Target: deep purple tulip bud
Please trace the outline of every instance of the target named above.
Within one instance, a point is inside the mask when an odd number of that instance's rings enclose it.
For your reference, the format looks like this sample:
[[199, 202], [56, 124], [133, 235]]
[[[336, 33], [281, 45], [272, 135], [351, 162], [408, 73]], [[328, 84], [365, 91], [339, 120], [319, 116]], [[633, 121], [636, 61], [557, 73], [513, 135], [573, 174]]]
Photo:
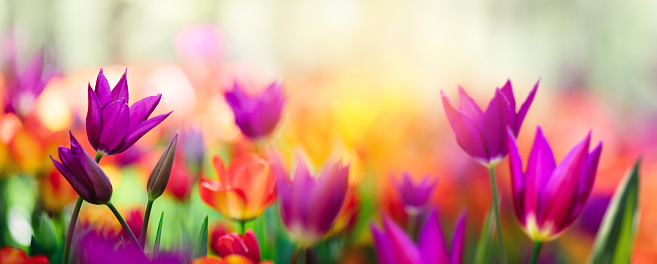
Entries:
[[57, 169], [67, 180], [78, 194], [86, 201], [93, 204], [105, 204], [109, 202], [113, 191], [111, 183], [108, 177], [96, 162], [82, 147], [74, 136], [70, 133], [70, 149], [65, 147], [59, 147], [58, 152], [61, 163], [50, 156], [53, 163]]
[[244, 92], [237, 82], [235, 82], [233, 90], [225, 93], [225, 98], [227, 102], [231, 107], [234, 113], [236, 123], [244, 135], [253, 139], [263, 137], [271, 133], [274, 129], [279, 121], [285, 100], [281, 82], [274, 82], [267, 89], [257, 96], [249, 96]]
[[459, 86], [459, 98], [460, 104], [458, 110], [454, 107], [449, 98], [441, 91], [444, 108], [451, 126], [455, 133], [457, 141], [461, 148], [477, 161], [488, 167], [496, 165], [500, 161], [508, 154], [507, 140], [506, 133], [508, 127], [516, 138], [518, 134], [528, 110], [533, 100], [539, 83], [537, 82], [516, 114], [516, 104], [510, 80], [508, 80], [502, 89], [496, 88], [495, 94], [484, 113], [469, 95]]
[[101, 69], [96, 82], [95, 89], [93, 91], [89, 83], [88, 92], [88, 110], [86, 120], [87, 135], [90, 143], [97, 152], [103, 155], [111, 155], [118, 154], [128, 149], [149, 131], [159, 124], [171, 114], [171, 112], [148, 119], [161, 99], [161, 94], [144, 98], [136, 102], [132, 106], [128, 107], [128, 88], [126, 75], [128, 69], [110, 92], [109, 84]]
[[545, 242], [554, 239], [570, 226], [579, 215], [584, 207], [591, 192], [595, 179], [598, 163], [602, 148], [601, 142], [589, 153], [591, 133], [568, 153], [561, 163], [557, 165], [551, 149], [539, 126], [534, 143], [525, 171], [522, 171], [523, 165], [514, 136], [511, 131], [507, 133], [510, 152], [510, 166], [515, 214], [522, 227], [532, 240]]
[[375, 247], [379, 262], [383, 264], [407, 263], [409, 264], [442, 263], [448, 263], [455, 264], [462, 263], [464, 249], [465, 235], [466, 214], [464, 213], [458, 218], [452, 240], [451, 251], [447, 250], [447, 244], [444, 237], [436, 210], [433, 210], [427, 219], [419, 235], [417, 247], [402, 229], [397, 226], [394, 222], [384, 216], [383, 231], [373, 225], [372, 229]]
[[172, 167], [176, 149], [178, 135], [177, 132], [168, 147], [164, 152], [158, 161], [149, 178], [147, 184], [147, 190], [148, 196], [150, 200], [154, 200], [161, 196], [167, 186]]
[[403, 173], [403, 177], [401, 182], [394, 181], [395, 186], [401, 198], [402, 202], [407, 210], [417, 211], [424, 207], [428, 200], [437, 183], [437, 181], [429, 179], [429, 176], [426, 177], [416, 184], [414, 184], [409, 173]]
[[331, 228], [341, 211], [347, 194], [349, 173], [349, 165], [344, 166], [339, 162], [328, 164], [320, 174], [313, 178], [304, 160], [299, 155], [292, 181], [287, 172], [282, 167], [279, 161], [273, 158], [274, 170], [278, 178], [277, 187], [280, 203], [281, 216], [290, 235], [299, 245], [310, 246], [320, 241]]

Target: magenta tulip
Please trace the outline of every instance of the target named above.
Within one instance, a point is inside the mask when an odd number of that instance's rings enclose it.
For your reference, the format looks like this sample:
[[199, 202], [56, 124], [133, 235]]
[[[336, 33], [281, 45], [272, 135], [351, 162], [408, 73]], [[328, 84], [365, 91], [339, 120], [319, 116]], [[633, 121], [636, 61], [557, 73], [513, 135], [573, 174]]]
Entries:
[[508, 152], [506, 133], [507, 128], [511, 129], [515, 138], [518, 134], [522, 124], [535, 95], [538, 85], [538, 81], [516, 114], [516, 104], [510, 80], [501, 89], [496, 88], [495, 94], [484, 113], [469, 95], [459, 86], [459, 97], [460, 105], [458, 109], [454, 107], [449, 98], [441, 91], [444, 108], [450, 124], [454, 131], [459, 146], [473, 158], [488, 167], [494, 166], [506, 156]]
[[513, 133], [509, 131], [507, 135], [510, 149], [510, 167], [512, 182], [514, 209], [517, 218], [525, 231], [532, 240], [540, 242], [548, 241], [556, 238], [571, 225], [581, 212], [585, 205], [591, 192], [595, 179], [598, 163], [602, 148], [601, 142], [589, 153], [591, 137], [590, 133], [568, 153], [561, 163], [557, 165], [551, 149], [540, 128], [538, 126], [535, 141], [524, 172], [522, 171], [523, 165]]
[[432, 192], [436, 186], [437, 182], [436, 180], [430, 180], [428, 176], [424, 178], [420, 181], [414, 184], [409, 173], [403, 173], [403, 177], [401, 182], [393, 181], [396, 188], [401, 198], [401, 200], [407, 210], [418, 211], [423, 208], [429, 199]]
[[231, 107], [234, 113], [236, 123], [244, 135], [252, 139], [264, 137], [272, 132], [279, 121], [285, 100], [281, 82], [274, 82], [264, 91], [258, 95], [249, 97], [236, 81], [233, 90], [225, 93], [225, 98], [227, 102]]

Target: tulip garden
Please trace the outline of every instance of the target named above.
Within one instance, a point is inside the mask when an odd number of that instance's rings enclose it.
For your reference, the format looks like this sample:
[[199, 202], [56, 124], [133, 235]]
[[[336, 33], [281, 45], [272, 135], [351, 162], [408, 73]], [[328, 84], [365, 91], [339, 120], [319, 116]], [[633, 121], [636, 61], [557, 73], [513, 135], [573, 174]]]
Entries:
[[177, 62], [142, 62], [128, 59], [71, 70], [58, 65], [57, 54], [46, 46], [28, 49], [18, 33], [8, 30], [1, 43], [0, 96], [3, 110], [0, 114], [0, 263], [236, 263], [245, 264], [268, 263], [453, 263], [657, 263], [657, 220], [650, 196], [657, 183], [648, 176], [656, 167], [654, 126], [623, 106], [586, 89], [562, 90], [549, 77], [513, 77], [432, 87], [431, 92], [415, 94], [401, 88], [359, 89], [360, 77], [342, 77], [338, 74], [283, 70], [267, 73], [254, 64], [235, 63], [235, 59], [216, 56], [223, 45], [216, 26], [202, 23], [180, 30], [175, 41]]

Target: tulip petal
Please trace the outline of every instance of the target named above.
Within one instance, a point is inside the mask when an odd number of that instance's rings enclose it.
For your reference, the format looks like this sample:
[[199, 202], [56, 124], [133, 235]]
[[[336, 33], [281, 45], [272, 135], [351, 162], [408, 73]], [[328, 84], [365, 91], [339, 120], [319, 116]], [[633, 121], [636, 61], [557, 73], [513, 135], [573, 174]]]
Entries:
[[291, 222], [300, 221], [305, 227], [308, 222], [308, 216], [310, 215], [309, 208], [311, 205], [311, 199], [309, 199], [308, 194], [312, 194], [317, 186], [312, 178], [304, 158], [299, 154], [297, 156], [294, 173], [293, 183], [291, 184], [290, 211], [293, 221]]
[[525, 174], [526, 185], [525, 204], [526, 214], [537, 214], [540, 205], [538, 199], [541, 192], [550, 180], [556, 167], [556, 163], [551, 149], [540, 127], [537, 127], [536, 135], [531, 153], [528, 160], [527, 168]]
[[483, 136], [483, 141], [485, 142], [489, 157], [489, 161], [497, 159], [502, 159], [508, 152], [506, 141], [506, 132], [507, 128], [513, 121], [513, 111], [509, 107], [509, 103], [500, 90], [496, 88], [495, 96], [490, 102], [482, 120], [480, 130]]
[[459, 217], [456, 225], [452, 240], [451, 252], [450, 257], [450, 264], [457, 264], [462, 263], [463, 257], [465, 240], [466, 220], [467, 215], [464, 211]]
[[223, 159], [218, 155], [214, 155], [212, 161], [213, 167], [217, 175], [217, 178], [220, 184], [225, 185], [229, 184], [228, 179], [226, 175]]
[[[526, 187], [525, 176], [522, 171], [523, 163], [521, 158], [519, 152], [516, 140], [512, 132], [507, 129], [507, 140], [509, 151], [509, 160], [512, 188], [512, 192], [514, 207], [514, 211], [520, 223], [524, 226], [526, 219], [526, 199], [533, 199], [526, 196]], [[531, 209], [535, 212], [535, 207]]]
[[245, 245], [248, 250], [246, 253], [246, 257], [250, 259], [255, 263], [259, 263], [261, 258], [258, 242], [253, 230], [249, 229], [250, 230], [247, 230], [243, 236], [243, 240]]
[[124, 73], [120, 79], [114, 87], [111, 92], [112, 100], [111, 98], [111, 102], [124, 100], [127, 104], [129, 101], [129, 95], [127, 81], [127, 67]]
[[159, 103], [162, 95], [158, 94], [159, 95], [146, 97], [138, 101], [131, 106], [130, 107], [130, 115], [129, 130], [131, 130], [143, 121], [147, 120], [154, 110]]
[[101, 67], [99, 74], [98, 74], [95, 86], [95, 93], [97, 97], [100, 104], [100, 107], [103, 108], [112, 102], [111, 96], [110, 85], [103, 72], [103, 70]]
[[443, 234], [437, 214], [435, 209], [431, 211], [429, 216], [425, 222], [418, 239], [418, 247], [424, 261], [424, 263], [447, 263], [449, 258]]
[[583, 166], [587, 156], [589, 147], [591, 134], [589, 133], [585, 139], [572, 149], [555, 169], [551, 177], [544, 187], [542, 192], [539, 197], [538, 214], [539, 225], [550, 222], [556, 225], [563, 221], [566, 216], [568, 209], [576, 194], [577, 186]]
[[111, 198], [112, 194], [112, 186], [110, 181], [108, 177], [100, 167], [95, 161], [88, 153], [84, 152], [82, 156], [82, 166], [86, 174], [89, 178], [90, 182], [93, 187], [94, 191], [93, 195], [96, 200], [94, 201], [87, 201], [96, 204], [104, 204], [109, 202]]
[[580, 214], [584, 208], [588, 200], [594, 185], [596, 175], [600, 156], [602, 149], [602, 142], [600, 142], [592, 152], [588, 154], [587, 158], [583, 167], [577, 188], [577, 193], [575, 198], [572, 203], [567, 216], [559, 226], [564, 229], [571, 225]]
[[172, 112], [162, 114], [151, 118], [143, 122], [142, 122], [131, 130], [130, 130], [125, 139], [122, 145], [113, 152], [115, 153], [119, 153], [124, 151], [129, 148], [133, 145], [143, 136], [149, 131], [166, 119]]
[[86, 188], [82, 182], [80, 182], [73, 172], [72, 172], [64, 165], [50, 156], [53, 163], [56, 168], [64, 177], [70, 184], [73, 188], [82, 198], [86, 200], [91, 199], [90, 191]]
[[225, 217], [235, 219], [245, 219], [243, 215], [243, 210], [246, 205], [246, 197], [243, 191], [238, 189], [218, 190], [216, 184], [212, 184], [212, 181], [203, 178], [199, 184], [199, 190], [200, 198], [209, 206], [217, 210]]
[[114, 154], [113, 150], [117, 148], [125, 139], [128, 131], [127, 127], [129, 123], [129, 109], [125, 101], [116, 101], [111, 103], [102, 111], [103, 117], [103, 129], [100, 135], [97, 151], [103, 151], [107, 154]]
[[521, 126], [528, 111], [533, 101], [538, 87], [540, 82], [540, 80], [536, 82], [536, 83], [523, 104], [522, 103], [521, 107], [516, 115], [514, 123], [514, 131], [516, 135], [519, 133]]
[[343, 167], [338, 163], [334, 163], [325, 169], [315, 182], [315, 187], [310, 197], [307, 198], [310, 206], [321, 209], [309, 214], [308, 223], [315, 226], [315, 230], [322, 234], [327, 232], [339, 214], [343, 206], [348, 188], [349, 170], [349, 166]]
[[485, 113], [481, 109], [476, 103], [464, 90], [461, 86], [458, 86], [459, 100], [459, 109], [461, 113], [469, 118], [475, 122], [481, 121]]
[[461, 148], [474, 158], [485, 162], [489, 162], [489, 154], [484, 143], [484, 139], [481, 132], [473, 120], [464, 115], [455, 109], [447, 96], [441, 91], [444, 108], [449, 121], [456, 135], [457, 142]]
[[384, 229], [388, 237], [391, 247], [394, 252], [394, 263], [419, 264], [424, 263], [421, 258], [420, 253], [408, 236], [397, 226], [390, 220], [384, 217]]
[[90, 143], [94, 149], [98, 149], [98, 143], [103, 126], [103, 116], [101, 110], [101, 105], [97, 96], [93, 91], [89, 83], [88, 92], [88, 108], [86, 120], [86, 126], [87, 136]]
[[[514, 113], [516, 109], [516, 105], [512, 86], [510, 79], [507, 79], [507, 81], [501, 90], [502, 93], [509, 103], [509, 107]], [[517, 134], [516, 130], [515, 132], [514, 130], [514, 134]], [[511, 128], [514, 129], [514, 127]]]
[[389, 242], [390, 241], [383, 232], [376, 227], [377, 226], [372, 225], [371, 228], [374, 241], [375, 248], [377, 255], [378, 259], [378, 263], [383, 264], [392, 264], [396, 263], [394, 260], [393, 249]]

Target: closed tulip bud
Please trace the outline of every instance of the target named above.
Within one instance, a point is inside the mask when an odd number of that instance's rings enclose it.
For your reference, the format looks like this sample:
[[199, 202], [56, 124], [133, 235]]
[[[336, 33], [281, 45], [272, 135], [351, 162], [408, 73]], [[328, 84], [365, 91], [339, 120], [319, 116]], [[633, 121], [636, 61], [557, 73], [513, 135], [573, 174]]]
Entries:
[[113, 191], [111, 183], [108, 177], [97, 163], [82, 147], [74, 136], [70, 133], [70, 138], [71, 144], [70, 149], [65, 147], [59, 147], [58, 151], [61, 162], [57, 161], [51, 155], [50, 157], [54, 165], [67, 180], [78, 194], [86, 201], [93, 204], [107, 204], [110, 200]]
[[154, 200], [161, 196], [165, 189], [168, 183], [171, 171], [176, 149], [178, 135], [177, 132], [168, 147], [162, 155], [159, 160], [152, 172], [149, 178], [147, 185], [147, 189], [148, 195], [150, 200]]

